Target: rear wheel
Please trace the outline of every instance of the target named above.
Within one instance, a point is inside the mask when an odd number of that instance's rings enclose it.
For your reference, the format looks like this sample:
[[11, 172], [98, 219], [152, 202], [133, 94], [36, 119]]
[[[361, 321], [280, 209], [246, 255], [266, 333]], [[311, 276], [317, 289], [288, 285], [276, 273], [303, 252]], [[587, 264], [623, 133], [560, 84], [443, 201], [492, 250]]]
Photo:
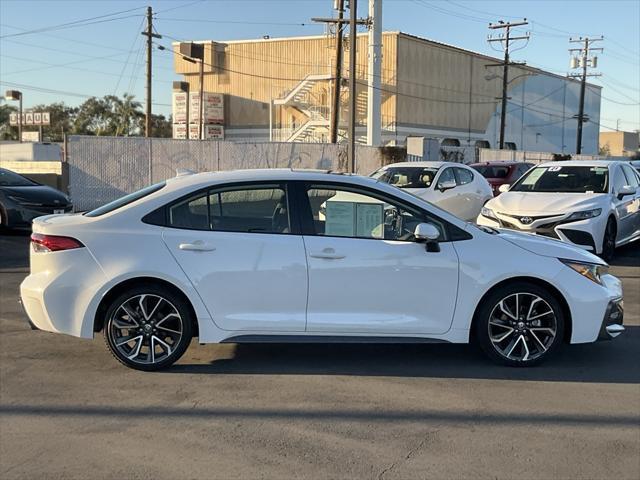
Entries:
[[482, 350], [495, 362], [506, 365], [519, 367], [539, 364], [556, 351], [562, 342], [564, 334], [564, 318], [561, 306], [552, 294], [545, 289], [534, 284], [523, 282], [519, 282], [512, 285], [508, 285], [493, 292], [483, 302], [478, 310], [475, 324], [477, 337]]
[[615, 220], [613, 218], [609, 218], [605, 230], [603, 238], [601, 258], [609, 263], [613, 259], [614, 255], [617, 231]]
[[106, 344], [116, 359], [130, 368], [147, 371], [159, 370], [169, 367], [183, 355], [192, 337], [192, 320], [190, 311], [183, 299], [167, 289], [157, 286], [141, 287], [133, 289], [115, 298], [107, 310], [103, 334]]

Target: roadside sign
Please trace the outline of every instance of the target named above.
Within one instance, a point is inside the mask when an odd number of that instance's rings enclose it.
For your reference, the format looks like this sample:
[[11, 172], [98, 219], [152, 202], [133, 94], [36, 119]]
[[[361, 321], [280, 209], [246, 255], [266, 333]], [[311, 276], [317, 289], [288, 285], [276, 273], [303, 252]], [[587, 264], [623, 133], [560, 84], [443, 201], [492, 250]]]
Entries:
[[42, 112], [42, 125], [50, 125], [50, 112]]
[[34, 125], [34, 121], [33, 114], [32, 112], [27, 112], [25, 115], [25, 120], [24, 124], [29, 125]]
[[16, 113], [11, 113], [10, 116], [10, 125], [17, 125], [18, 123], [18, 114]]
[[[50, 112], [27, 112], [22, 114], [22, 125], [50, 125]], [[18, 125], [18, 113], [11, 113], [9, 120], [10, 125], [14, 126]]]

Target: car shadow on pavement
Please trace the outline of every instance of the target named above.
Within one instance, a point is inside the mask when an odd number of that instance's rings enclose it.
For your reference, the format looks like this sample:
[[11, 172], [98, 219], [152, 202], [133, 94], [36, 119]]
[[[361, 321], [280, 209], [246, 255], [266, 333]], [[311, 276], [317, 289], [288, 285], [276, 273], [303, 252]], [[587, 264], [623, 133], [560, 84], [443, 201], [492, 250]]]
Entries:
[[[167, 373], [205, 374], [326, 375], [413, 377], [539, 381], [640, 384], [640, 326], [628, 326], [622, 337], [610, 342], [579, 345], [567, 345], [553, 358], [538, 367], [516, 368], [499, 366], [489, 362], [474, 345], [426, 344], [385, 345], [381, 344], [237, 344], [231, 358], [218, 358], [203, 364], [186, 364], [187, 358], [170, 369]], [[198, 358], [207, 357], [209, 346], [193, 347], [203, 349], [198, 352]]]

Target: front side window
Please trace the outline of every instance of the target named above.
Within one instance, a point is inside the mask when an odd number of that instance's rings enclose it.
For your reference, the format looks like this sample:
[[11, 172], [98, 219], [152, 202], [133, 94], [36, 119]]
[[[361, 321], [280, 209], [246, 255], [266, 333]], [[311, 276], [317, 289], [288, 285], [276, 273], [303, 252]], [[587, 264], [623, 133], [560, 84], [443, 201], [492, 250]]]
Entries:
[[256, 186], [204, 192], [171, 205], [168, 210], [168, 222], [171, 227], [188, 229], [254, 233], [290, 233], [289, 211], [286, 192], [281, 186]]
[[378, 198], [365, 192], [332, 186], [310, 186], [307, 191], [313, 222], [314, 235], [386, 240], [413, 241], [415, 228], [419, 223], [430, 222], [437, 226], [440, 230], [442, 238], [444, 238], [444, 225], [439, 220], [430, 218], [426, 213], [390, 203], [388, 199]]
[[16, 187], [31, 186], [37, 186], [38, 184], [21, 175], [5, 169], [0, 169], [0, 186]]
[[420, 167], [402, 166], [400, 167], [385, 167], [373, 173], [371, 177], [399, 188], [430, 188], [439, 169], [430, 167]]
[[438, 180], [438, 183], [437, 188], [441, 188], [448, 183], [453, 182], [453, 184], [456, 184], [456, 181], [454, 172], [453, 168], [446, 168], [441, 174]]
[[473, 180], [473, 173], [467, 169], [456, 167], [457, 184], [460, 185], [464, 185], [472, 182]]
[[633, 187], [638, 187], [640, 182], [639, 183], [638, 178], [631, 167], [626, 165], [622, 165], [621, 167], [624, 173], [627, 180], [627, 184]]
[[514, 184], [510, 191], [537, 192], [580, 193], [606, 193], [608, 190], [608, 167], [578, 166], [565, 166], [560, 165], [554, 166], [537, 167], [531, 170]]

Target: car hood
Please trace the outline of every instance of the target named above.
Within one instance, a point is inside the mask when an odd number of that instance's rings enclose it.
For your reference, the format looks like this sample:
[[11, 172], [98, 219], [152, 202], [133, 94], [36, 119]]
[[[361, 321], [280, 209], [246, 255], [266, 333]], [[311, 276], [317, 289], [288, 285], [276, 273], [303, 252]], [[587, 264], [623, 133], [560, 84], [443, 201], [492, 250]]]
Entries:
[[603, 260], [591, 253], [587, 251], [555, 239], [540, 236], [506, 229], [498, 229], [498, 236], [503, 239], [517, 246], [535, 254], [547, 257], [561, 258], [590, 263], [605, 264]]
[[65, 206], [70, 203], [67, 197], [61, 192], [51, 187], [43, 185], [39, 185], [35, 186], [20, 186], [10, 187], [6, 186], [0, 187], [0, 190], [8, 196], [18, 197], [24, 199], [25, 201], [47, 205], [56, 205]]
[[585, 210], [598, 207], [607, 194], [580, 193], [555, 193], [533, 192], [505, 192], [488, 202], [487, 207], [499, 212], [511, 214], [523, 214], [530, 215], [543, 214], [547, 215], [552, 214], [563, 214], [569, 212]]

